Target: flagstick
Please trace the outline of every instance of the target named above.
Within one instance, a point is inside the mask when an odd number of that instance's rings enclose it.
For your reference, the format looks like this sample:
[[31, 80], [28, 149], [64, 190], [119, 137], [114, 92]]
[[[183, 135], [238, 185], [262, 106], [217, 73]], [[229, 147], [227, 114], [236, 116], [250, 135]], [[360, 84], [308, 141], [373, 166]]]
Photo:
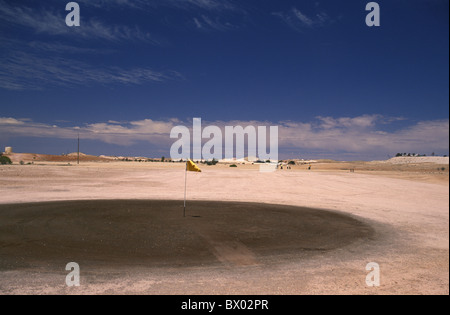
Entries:
[[185, 175], [185, 183], [184, 200], [184, 211], [183, 216], [186, 217], [186, 199], [187, 183], [187, 171], [188, 163], [186, 160]]

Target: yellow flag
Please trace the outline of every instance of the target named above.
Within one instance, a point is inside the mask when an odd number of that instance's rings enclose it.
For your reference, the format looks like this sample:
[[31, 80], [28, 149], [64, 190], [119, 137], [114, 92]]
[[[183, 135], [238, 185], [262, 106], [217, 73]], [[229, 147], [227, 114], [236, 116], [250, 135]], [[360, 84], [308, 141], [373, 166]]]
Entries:
[[187, 171], [194, 172], [202, 172], [200, 168], [193, 162], [190, 159], [187, 163]]

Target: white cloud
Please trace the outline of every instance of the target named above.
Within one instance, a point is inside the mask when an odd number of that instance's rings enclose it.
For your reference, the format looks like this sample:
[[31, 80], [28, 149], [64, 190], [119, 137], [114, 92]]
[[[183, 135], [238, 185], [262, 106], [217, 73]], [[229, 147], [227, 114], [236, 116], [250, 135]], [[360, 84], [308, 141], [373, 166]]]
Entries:
[[379, 115], [362, 115], [364, 116], [354, 117], [353, 118], [349, 117], [336, 118], [330, 117], [320, 117], [322, 116], [317, 117], [321, 122], [321, 128], [325, 129], [329, 129], [342, 127], [347, 128], [366, 128], [374, 126], [376, 122], [381, 121], [379, 120], [383, 117]]
[[380, 125], [386, 128], [387, 120], [380, 115], [367, 115], [353, 118], [324, 118], [320, 117], [318, 121], [306, 124], [289, 122], [280, 124], [280, 146], [286, 148], [293, 148], [305, 152], [350, 153], [354, 154], [381, 155], [391, 154], [399, 152], [416, 152], [424, 153], [438, 151], [448, 152], [449, 146], [449, 120], [425, 121], [416, 123], [405, 128], [390, 132], [380, 129]]
[[6, 118], [0, 117], [0, 125], [21, 125], [25, 124], [25, 122], [14, 118]]
[[62, 127], [52, 124], [45, 124], [23, 119], [5, 118], [0, 117], [0, 134], [12, 137], [39, 137], [65, 139], [73, 139], [79, 134], [84, 139], [96, 140], [107, 143], [127, 146], [132, 145], [139, 141], [143, 141], [156, 144], [167, 143], [170, 139], [168, 136], [171, 130], [179, 121], [175, 119], [164, 121], [157, 121], [149, 119], [125, 123], [121, 123], [114, 121], [106, 123], [101, 122], [97, 123], [87, 124], [81, 127], [77, 126], [71, 127]]
[[[210, 125], [220, 126], [223, 130], [224, 126], [279, 126], [279, 140], [280, 152], [297, 152], [300, 157], [305, 154], [316, 154], [320, 156], [344, 156], [378, 158], [384, 158], [389, 154], [400, 152], [430, 153], [434, 151], [448, 153], [449, 147], [449, 120], [424, 121], [415, 123], [401, 129], [389, 132], [379, 128], [380, 125], [384, 126], [389, 119], [379, 115], [367, 115], [353, 118], [322, 118], [309, 122], [296, 122], [290, 121], [275, 123], [264, 121], [223, 121], [209, 122], [203, 121], [203, 127]], [[8, 118], [0, 118], [0, 134], [12, 137], [40, 137], [73, 139], [79, 133], [83, 138], [117, 145], [128, 146], [141, 142], [147, 142], [158, 146], [163, 150], [169, 150], [173, 142], [169, 135], [172, 128], [178, 125], [182, 125], [192, 128], [192, 122], [183, 122], [177, 119], [161, 120], [147, 119], [129, 122], [119, 122], [115, 121], [94, 123], [79, 127], [59, 127], [52, 124], [44, 124], [22, 119]]]

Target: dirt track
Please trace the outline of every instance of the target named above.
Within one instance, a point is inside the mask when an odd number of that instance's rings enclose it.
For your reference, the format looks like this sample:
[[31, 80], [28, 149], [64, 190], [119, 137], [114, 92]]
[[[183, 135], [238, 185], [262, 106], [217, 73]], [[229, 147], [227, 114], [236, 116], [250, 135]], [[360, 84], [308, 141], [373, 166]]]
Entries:
[[[435, 179], [435, 174], [425, 174], [409, 179], [402, 172], [400, 178], [395, 174], [365, 174], [322, 170], [314, 172], [298, 171], [263, 174], [251, 169], [206, 168], [201, 174], [188, 174], [188, 200], [214, 200], [263, 203], [257, 216], [245, 216], [252, 219], [232, 223], [239, 212], [223, 212], [219, 220], [209, 226], [211, 204], [188, 215], [188, 224], [182, 227], [178, 206], [168, 204], [171, 215], [160, 219], [169, 220], [167, 225], [156, 224], [151, 237], [141, 239], [149, 229], [143, 209], [148, 207], [148, 202], [138, 201], [107, 202], [102, 205], [90, 202], [80, 208], [78, 202], [65, 207], [64, 200], [123, 199], [183, 199], [183, 170], [175, 165], [108, 165], [92, 163], [80, 166], [16, 166], [0, 167], [0, 175], [4, 184], [0, 189], [1, 232], [0, 293], [5, 294], [134, 294], [431, 294], [449, 294], [449, 261], [448, 182], [420, 179], [425, 176]], [[70, 253], [69, 248], [76, 249], [80, 261], [82, 284], [78, 289], [65, 287], [65, 265], [70, 257], [51, 256], [60, 251]], [[372, 289], [366, 286], [366, 264], [377, 262], [381, 268], [381, 287]], [[353, 237], [351, 225], [342, 230], [349, 235], [341, 238], [329, 233], [341, 219], [352, 223], [361, 237]], [[291, 208], [282, 216], [272, 215], [279, 212], [269, 204], [280, 204], [331, 210], [332, 212], [309, 212], [305, 209]], [[306, 239], [319, 243], [301, 242], [299, 229], [305, 228], [304, 217], [316, 218], [317, 227], [310, 223]], [[83, 242], [76, 238], [84, 234], [94, 246], [88, 252], [91, 257], [83, 262]], [[120, 211], [113, 215], [109, 212], [112, 205], [121, 209], [130, 204], [137, 205], [128, 209], [135, 215], [131, 217]], [[146, 257], [146, 250], [159, 245], [159, 259]], [[20, 203], [58, 201], [63, 203], [37, 205], [31, 208]], [[80, 211], [74, 226], [65, 228], [66, 220]], [[58, 241], [47, 248], [45, 240], [53, 235], [59, 235]], [[188, 246], [193, 246], [199, 255], [188, 256]], [[19, 258], [17, 250], [22, 246], [27, 254]], [[183, 237], [177, 240], [176, 228], [181, 228]], [[99, 229], [110, 222], [113, 229]], [[122, 222], [129, 224], [136, 228], [128, 230]], [[128, 255], [134, 258], [130, 262], [122, 259]], [[19, 222], [22, 214], [30, 219]], [[102, 240], [110, 242], [108, 246], [101, 246]], [[101, 258], [105, 255], [116, 263]], [[132, 248], [133, 240], [141, 240]], [[203, 205], [191, 202], [191, 207]], [[270, 224], [280, 227], [272, 230]], [[14, 243], [18, 238], [25, 242]]]

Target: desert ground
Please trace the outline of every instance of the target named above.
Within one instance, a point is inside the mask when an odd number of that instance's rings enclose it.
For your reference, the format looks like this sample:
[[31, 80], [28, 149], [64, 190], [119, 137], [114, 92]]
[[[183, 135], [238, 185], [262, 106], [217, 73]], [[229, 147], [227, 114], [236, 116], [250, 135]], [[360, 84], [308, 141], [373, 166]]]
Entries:
[[[175, 163], [156, 163], [84, 161], [79, 165], [58, 161], [51, 162], [37, 161], [32, 165], [0, 165], [0, 294], [290, 294], [449, 294], [449, 177], [447, 160], [398, 160], [371, 162], [350, 162], [318, 161], [308, 170], [308, 165], [300, 165], [270, 173], [259, 172], [258, 165], [240, 165], [233, 169], [227, 165], [201, 166], [203, 173], [187, 173], [187, 216], [183, 218], [184, 165]], [[65, 265], [72, 261], [80, 264], [81, 286], [67, 287]], [[366, 286], [367, 263], [379, 263], [381, 280], [379, 288]]]

